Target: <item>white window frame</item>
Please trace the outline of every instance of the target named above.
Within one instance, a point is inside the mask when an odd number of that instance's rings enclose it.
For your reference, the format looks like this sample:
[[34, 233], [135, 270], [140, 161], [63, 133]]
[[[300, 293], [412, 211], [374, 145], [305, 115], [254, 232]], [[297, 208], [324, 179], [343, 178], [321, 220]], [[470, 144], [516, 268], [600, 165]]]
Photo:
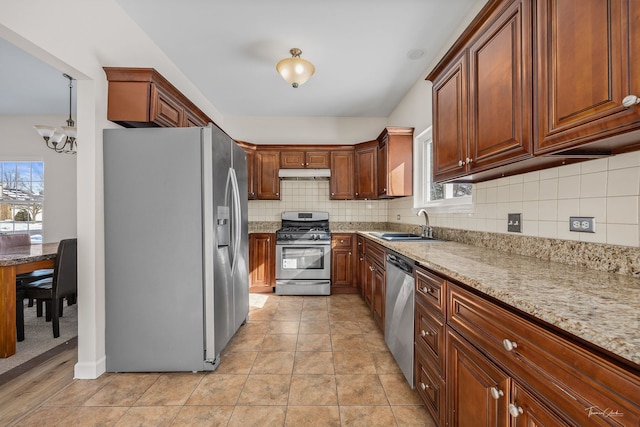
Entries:
[[[43, 160], [20, 160], [0, 159], [0, 164], [13, 163], [17, 164], [22, 163], [30, 163], [28, 180], [23, 177], [19, 182], [28, 183], [29, 190], [33, 187], [33, 183], [42, 183], [40, 195], [30, 194], [28, 190], [21, 195], [21, 189], [15, 188], [16, 191], [10, 191], [6, 194], [3, 185], [5, 177], [0, 176], [0, 201], [4, 204], [10, 205], [11, 213], [11, 220], [2, 221], [2, 227], [0, 227], [0, 232], [8, 234], [19, 234], [26, 233], [31, 236], [32, 243], [41, 243], [44, 230], [44, 169], [45, 165]], [[40, 210], [35, 217], [28, 221], [15, 221], [15, 214], [29, 205], [40, 205]], [[33, 163], [40, 163], [42, 166], [42, 179], [35, 180], [33, 174]], [[6, 226], [11, 226], [9, 230]], [[30, 196], [36, 196], [31, 199]]]
[[475, 207], [473, 201], [473, 196], [453, 197], [453, 184], [445, 184], [444, 188], [445, 194], [445, 199], [437, 200], [430, 200], [430, 190], [433, 174], [431, 158], [432, 154], [432, 127], [430, 126], [414, 138], [414, 192], [413, 205], [414, 209], [427, 208], [429, 212], [438, 213], [471, 213], [475, 211]]

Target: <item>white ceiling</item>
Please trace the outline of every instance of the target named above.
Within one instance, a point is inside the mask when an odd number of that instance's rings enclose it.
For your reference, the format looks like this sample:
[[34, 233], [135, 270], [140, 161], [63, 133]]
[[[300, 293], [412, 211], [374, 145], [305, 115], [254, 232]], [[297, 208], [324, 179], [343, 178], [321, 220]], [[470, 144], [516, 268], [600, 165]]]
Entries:
[[[426, 70], [472, 8], [479, 0], [130, 0], [116, 0], [122, 7], [200, 90], [224, 116], [308, 116], [387, 117], [415, 82], [424, 77]], [[0, 39], [0, 94], [0, 114], [66, 114], [68, 110], [68, 81], [56, 70]], [[303, 49], [302, 57], [314, 63], [317, 71], [308, 82], [296, 89], [289, 86], [275, 71], [277, 61], [288, 56], [291, 47]], [[426, 52], [418, 59], [409, 59], [408, 53], [417, 49]]]

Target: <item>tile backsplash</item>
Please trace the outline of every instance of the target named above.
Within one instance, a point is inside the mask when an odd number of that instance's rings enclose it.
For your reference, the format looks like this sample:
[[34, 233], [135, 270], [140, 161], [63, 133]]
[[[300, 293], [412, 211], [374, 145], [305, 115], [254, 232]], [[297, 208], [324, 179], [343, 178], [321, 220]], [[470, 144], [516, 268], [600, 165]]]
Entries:
[[280, 221], [282, 211], [325, 211], [329, 213], [330, 222], [386, 222], [387, 218], [388, 203], [386, 200], [358, 201], [329, 200], [329, 181], [302, 181], [283, 180], [280, 188], [281, 200], [249, 200], [249, 221]]
[[[558, 239], [636, 247], [640, 246], [640, 151], [508, 177], [476, 184], [473, 188], [474, 211], [470, 213], [447, 213], [428, 210], [431, 225], [459, 229], [488, 232], [507, 233], [507, 213], [522, 213], [522, 233], [508, 233], [515, 235]], [[422, 224], [425, 218], [416, 218], [412, 204], [413, 199], [409, 197], [388, 202], [388, 222]], [[569, 232], [569, 216], [580, 216], [595, 217], [596, 224], [595, 233]]]

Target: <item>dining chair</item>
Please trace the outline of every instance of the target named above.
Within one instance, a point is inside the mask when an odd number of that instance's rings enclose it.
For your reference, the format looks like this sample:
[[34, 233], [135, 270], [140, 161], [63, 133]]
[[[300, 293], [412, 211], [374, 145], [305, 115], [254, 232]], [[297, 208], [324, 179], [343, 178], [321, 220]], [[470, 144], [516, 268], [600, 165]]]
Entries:
[[[54, 338], [60, 337], [59, 326], [59, 318], [62, 312], [62, 302], [65, 297], [75, 296], [77, 292], [77, 238], [61, 240], [59, 244], [52, 277], [44, 278], [24, 285], [19, 289], [24, 298], [32, 298], [38, 301], [44, 301], [46, 305], [47, 320], [51, 318]], [[24, 336], [24, 321], [18, 328], [18, 337]], [[17, 316], [17, 321], [24, 318], [23, 314], [22, 316]]]

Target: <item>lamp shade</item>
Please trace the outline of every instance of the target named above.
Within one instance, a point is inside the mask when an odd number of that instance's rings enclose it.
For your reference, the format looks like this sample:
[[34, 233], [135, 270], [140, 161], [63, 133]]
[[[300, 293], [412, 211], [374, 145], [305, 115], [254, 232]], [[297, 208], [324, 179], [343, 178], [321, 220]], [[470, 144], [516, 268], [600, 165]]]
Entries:
[[290, 50], [292, 57], [283, 59], [278, 62], [276, 66], [277, 70], [281, 77], [295, 88], [305, 83], [315, 72], [315, 66], [310, 62], [304, 59], [300, 58], [301, 50], [296, 48]]

